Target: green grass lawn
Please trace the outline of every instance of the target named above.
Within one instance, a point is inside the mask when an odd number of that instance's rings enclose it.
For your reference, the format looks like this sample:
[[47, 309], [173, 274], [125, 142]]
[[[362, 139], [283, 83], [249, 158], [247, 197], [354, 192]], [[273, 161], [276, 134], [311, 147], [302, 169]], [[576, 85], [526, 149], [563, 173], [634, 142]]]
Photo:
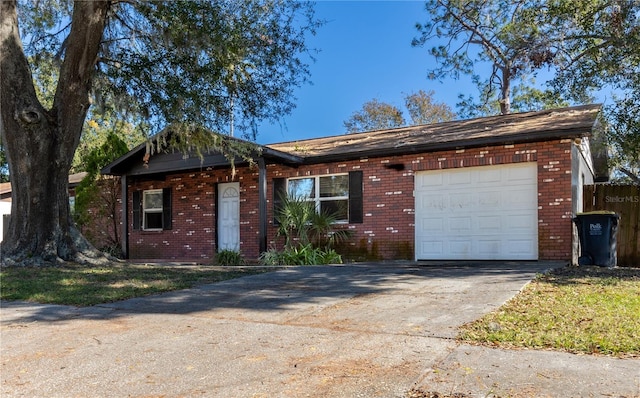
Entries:
[[614, 269], [587, 267], [559, 269], [544, 275], [540, 275], [519, 294], [496, 311], [476, 321], [463, 326], [459, 337], [462, 341], [511, 348], [557, 349], [575, 353], [602, 354], [617, 356], [640, 356], [640, 268], [618, 268]]
[[234, 267], [176, 266], [118, 263], [114, 263], [108, 266], [91, 267], [71, 264], [60, 267], [29, 267], [3, 268], [0, 272], [0, 297], [4, 300], [22, 300], [41, 303], [50, 303], [80, 306], [88, 306], [152, 294], [188, 288], [200, 284], [211, 283], [269, 271], [277, 268], [251, 267]]

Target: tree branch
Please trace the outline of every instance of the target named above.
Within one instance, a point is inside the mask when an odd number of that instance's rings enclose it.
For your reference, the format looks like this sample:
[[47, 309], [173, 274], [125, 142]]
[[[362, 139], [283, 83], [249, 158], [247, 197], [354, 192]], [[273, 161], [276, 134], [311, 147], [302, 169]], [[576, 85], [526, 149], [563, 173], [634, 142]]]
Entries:
[[640, 176], [637, 175], [628, 169], [622, 166], [619, 166], [618, 169], [621, 172], [631, 179], [635, 184], [640, 185]]

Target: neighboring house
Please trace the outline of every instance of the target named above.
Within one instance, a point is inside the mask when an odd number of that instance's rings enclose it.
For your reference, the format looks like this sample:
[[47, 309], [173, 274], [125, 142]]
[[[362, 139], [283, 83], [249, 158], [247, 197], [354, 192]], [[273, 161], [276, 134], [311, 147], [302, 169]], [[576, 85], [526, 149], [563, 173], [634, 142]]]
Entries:
[[0, 243], [7, 232], [8, 228], [8, 223], [11, 211], [11, 185], [10, 181], [5, 183], [0, 183]]
[[234, 177], [227, 161], [220, 154], [208, 154], [202, 159], [171, 152], [156, 154], [145, 163], [146, 145], [141, 145], [103, 169], [103, 173], [122, 176], [122, 204], [123, 252], [131, 259], [208, 260], [220, 249], [240, 250], [247, 258], [257, 258], [260, 253], [277, 244], [274, 210], [282, 193], [311, 196], [320, 208], [339, 212], [342, 226], [352, 231], [352, 238], [344, 250], [361, 253], [368, 258], [435, 260], [570, 260], [572, 256], [572, 216], [581, 210], [582, 185], [593, 183], [595, 174], [588, 142], [601, 106], [589, 105], [561, 109], [522, 113], [265, 145], [255, 167], [237, 163]]
[[11, 202], [7, 201], [0, 201], [0, 241], [1, 243], [8, 230], [8, 224], [11, 211]]
[[[0, 242], [2, 241], [8, 230], [8, 224], [11, 212], [12, 204], [12, 191], [11, 182], [4, 183], [0, 183]], [[69, 195], [70, 205], [72, 208], [75, 200], [75, 188], [86, 175], [85, 171], [80, 173], [76, 173], [69, 176]]]

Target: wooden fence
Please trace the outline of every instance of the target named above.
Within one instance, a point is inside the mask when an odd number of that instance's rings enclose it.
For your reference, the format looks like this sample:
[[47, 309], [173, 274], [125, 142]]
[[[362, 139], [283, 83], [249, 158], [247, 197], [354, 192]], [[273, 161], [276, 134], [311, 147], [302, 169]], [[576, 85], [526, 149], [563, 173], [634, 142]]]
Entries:
[[620, 219], [617, 236], [617, 264], [620, 266], [629, 266], [640, 267], [640, 186], [636, 185], [618, 185], [599, 184], [584, 186], [584, 212], [603, 210], [613, 211], [619, 215]]

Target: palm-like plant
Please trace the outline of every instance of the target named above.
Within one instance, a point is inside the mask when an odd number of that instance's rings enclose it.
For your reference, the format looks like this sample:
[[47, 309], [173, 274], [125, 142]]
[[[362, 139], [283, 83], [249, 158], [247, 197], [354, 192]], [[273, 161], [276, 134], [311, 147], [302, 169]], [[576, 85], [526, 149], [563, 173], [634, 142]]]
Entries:
[[275, 218], [279, 225], [277, 234], [284, 237], [285, 241], [285, 247], [290, 248], [297, 246], [305, 246], [310, 244], [314, 247], [327, 249], [338, 243], [342, 242], [350, 237], [350, 231], [343, 229], [335, 229], [337, 221], [336, 215], [325, 211], [317, 211], [314, 202], [306, 200], [304, 197], [294, 197], [286, 195], [281, 200], [281, 206], [276, 212]]

